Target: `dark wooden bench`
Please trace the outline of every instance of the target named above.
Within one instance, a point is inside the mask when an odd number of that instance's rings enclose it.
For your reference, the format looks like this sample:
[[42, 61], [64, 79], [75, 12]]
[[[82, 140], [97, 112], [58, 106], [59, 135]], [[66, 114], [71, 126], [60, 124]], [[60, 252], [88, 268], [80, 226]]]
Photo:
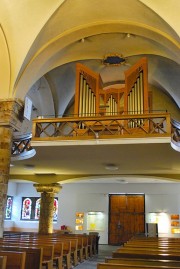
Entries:
[[25, 265], [25, 269], [41, 269], [42, 264], [42, 260], [43, 250], [40, 248], [30, 247], [26, 247], [14, 245], [0, 245], [0, 252], [4, 251], [15, 252], [25, 252], [26, 254]]
[[14, 251], [7, 250], [9, 251], [4, 250], [0, 250], [0, 256], [5, 256], [6, 258], [6, 269], [25, 269], [26, 252]]

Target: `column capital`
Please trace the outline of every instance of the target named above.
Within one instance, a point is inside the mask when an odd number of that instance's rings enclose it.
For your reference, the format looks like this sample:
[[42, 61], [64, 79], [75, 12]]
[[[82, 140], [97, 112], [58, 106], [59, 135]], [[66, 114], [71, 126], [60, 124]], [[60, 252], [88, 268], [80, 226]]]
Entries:
[[21, 128], [22, 123], [23, 119], [23, 113], [24, 107], [23, 102], [19, 99], [1, 99], [0, 102], [0, 126], [9, 127], [13, 128], [14, 130], [19, 131]]
[[37, 192], [41, 192], [42, 194], [42, 192], [53, 193], [58, 193], [62, 188], [63, 187], [59, 184], [57, 183], [54, 183], [50, 184], [34, 184], [32, 185], [36, 188]]

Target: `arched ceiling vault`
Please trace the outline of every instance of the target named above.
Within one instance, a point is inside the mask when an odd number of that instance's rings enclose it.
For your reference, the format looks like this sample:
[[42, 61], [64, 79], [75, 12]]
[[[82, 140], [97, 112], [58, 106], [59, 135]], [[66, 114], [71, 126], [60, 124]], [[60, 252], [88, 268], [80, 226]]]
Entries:
[[[48, 72], [57, 67], [70, 62], [89, 59], [102, 59], [105, 52], [113, 53], [121, 53], [126, 56], [135, 56], [143, 54], [152, 54], [162, 56], [170, 59], [179, 64], [180, 59], [179, 54], [180, 45], [178, 36], [174, 30], [159, 16], [148, 7], [138, 1], [129, 0], [125, 2], [114, 0], [111, 6], [108, 1], [103, 1], [103, 8], [97, 12], [97, 0], [89, 1], [76, 0], [76, 9], [79, 13], [73, 12], [73, 2], [69, 0], [59, 7], [40, 30], [28, 52], [15, 83], [14, 92], [14, 96], [20, 97], [24, 96], [32, 85], [41, 77]], [[119, 37], [119, 43], [114, 44], [114, 37], [111, 41], [112, 45], [107, 47], [105, 42], [102, 41], [101, 35], [105, 36], [111, 33], [118, 35], [122, 35], [129, 33], [138, 38], [126, 42], [126, 50], [123, 46], [123, 42]], [[86, 41], [93, 40], [86, 49], [81, 46], [77, 49], [77, 44], [82, 38]], [[88, 14], [86, 13], [88, 7]], [[117, 44], [119, 47], [117, 50]]]

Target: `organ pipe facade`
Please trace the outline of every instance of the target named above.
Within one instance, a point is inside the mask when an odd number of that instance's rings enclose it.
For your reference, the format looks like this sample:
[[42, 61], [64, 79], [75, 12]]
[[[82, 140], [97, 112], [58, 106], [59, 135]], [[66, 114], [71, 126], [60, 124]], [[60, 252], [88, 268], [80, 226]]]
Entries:
[[[115, 88], [103, 89], [103, 84], [100, 75], [94, 72], [82, 64], [78, 63], [76, 67], [76, 81], [75, 104], [75, 116], [82, 117], [90, 117], [102, 115], [105, 116], [109, 116], [121, 114], [143, 114], [149, 112], [148, 103], [148, 97], [147, 60], [146, 58], [142, 58], [134, 65], [125, 72], [125, 86], [119, 89]], [[134, 123], [128, 127], [136, 127]]]

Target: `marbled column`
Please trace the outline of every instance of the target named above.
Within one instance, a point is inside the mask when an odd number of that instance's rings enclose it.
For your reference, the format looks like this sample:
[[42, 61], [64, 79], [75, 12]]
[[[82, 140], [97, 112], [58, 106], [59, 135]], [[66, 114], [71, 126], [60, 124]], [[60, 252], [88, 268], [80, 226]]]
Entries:
[[41, 192], [41, 200], [40, 209], [39, 228], [39, 234], [46, 234], [53, 233], [53, 215], [54, 197], [54, 193], [58, 193], [62, 187], [58, 184], [56, 183], [52, 183], [54, 184], [34, 184], [34, 186], [38, 192]]
[[1, 100], [0, 103], [0, 238], [4, 237], [3, 236], [4, 226], [5, 204], [6, 205], [7, 190], [9, 177], [9, 172], [11, 156], [11, 146], [13, 131], [16, 130], [20, 130], [22, 119], [23, 107], [22, 103], [16, 100]]

